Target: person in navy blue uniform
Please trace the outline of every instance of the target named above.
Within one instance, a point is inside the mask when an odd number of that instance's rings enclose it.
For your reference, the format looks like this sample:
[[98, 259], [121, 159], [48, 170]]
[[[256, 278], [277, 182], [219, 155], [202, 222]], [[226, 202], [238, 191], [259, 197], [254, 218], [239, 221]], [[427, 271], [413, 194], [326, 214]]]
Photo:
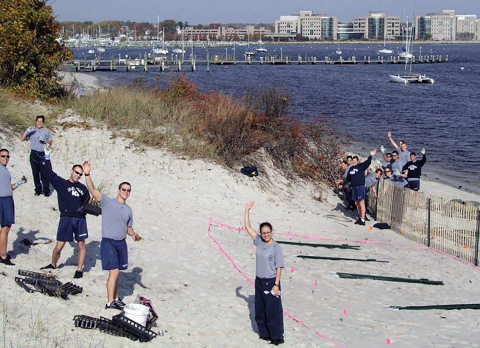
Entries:
[[39, 196], [42, 192], [46, 198], [51, 195], [50, 188], [50, 183], [46, 174], [43, 170], [44, 168], [43, 164], [45, 156], [43, 146], [46, 144], [52, 145], [53, 140], [50, 131], [44, 127], [45, 119], [43, 115], [36, 116], [36, 122], [35, 126], [30, 126], [20, 137], [21, 141], [30, 141], [30, 146], [31, 150], [30, 157], [30, 162], [35, 188], [35, 196]]
[[273, 229], [270, 223], [266, 222], [260, 223], [260, 235], [253, 229], [250, 223], [249, 212], [255, 203], [253, 201], [246, 204], [244, 217], [245, 227], [249, 235], [253, 240], [256, 247], [256, 267], [255, 290], [255, 319], [259, 333], [259, 338], [263, 340], [269, 341], [274, 345], [278, 345], [284, 343], [284, 337], [283, 310], [281, 298], [281, 285], [280, 281], [282, 272], [284, 265], [283, 251], [279, 244], [273, 240], [272, 235]]
[[410, 161], [403, 166], [402, 177], [407, 179], [408, 185], [409, 188], [415, 191], [419, 191], [420, 187], [420, 180], [422, 168], [426, 161], [426, 152], [424, 148], [422, 148], [421, 152], [423, 156], [421, 160], [417, 160], [416, 152], [410, 152]]
[[60, 213], [60, 219], [57, 232], [57, 242], [52, 254], [52, 260], [50, 264], [40, 269], [55, 269], [61, 254], [63, 248], [67, 242], [73, 242], [73, 237], [75, 237], [78, 249], [78, 258], [77, 269], [73, 278], [83, 278], [83, 266], [86, 254], [85, 240], [88, 238], [88, 232], [86, 218], [86, 214], [80, 209], [90, 198], [89, 192], [86, 186], [78, 181], [83, 175], [83, 167], [78, 164], [73, 165], [68, 179], [64, 179], [60, 177], [53, 171], [50, 159], [50, 155], [51, 151], [48, 145], [45, 145], [44, 150], [45, 155], [44, 168], [43, 170], [57, 193], [58, 204]]
[[365, 162], [358, 163], [359, 160], [357, 155], [353, 157], [353, 164], [348, 170], [347, 176], [343, 184], [349, 183], [352, 191], [352, 198], [355, 202], [358, 214], [358, 218], [354, 224], [365, 225], [366, 210], [365, 201], [366, 196], [365, 179], [365, 172], [370, 165], [372, 160], [372, 156], [376, 155], [377, 149], [370, 150], [370, 155]]

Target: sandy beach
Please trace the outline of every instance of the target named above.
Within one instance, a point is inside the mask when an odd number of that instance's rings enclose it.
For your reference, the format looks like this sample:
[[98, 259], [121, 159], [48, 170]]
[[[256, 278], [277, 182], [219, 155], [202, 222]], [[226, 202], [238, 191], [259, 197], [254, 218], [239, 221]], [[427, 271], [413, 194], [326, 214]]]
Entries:
[[[91, 176], [96, 186], [113, 196], [120, 181], [130, 181], [133, 193], [128, 201], [134, 212], [134, 228], [144, 238], [138, 243], [128, 239], [129, 267], [119, 278], [120, 295], [127, 304], [133, 302], [139, 293], [151, 300], [159, 316], [153, 331], [164, 333], [145, 344], [91, 330], [75, 328], [72, 318], [79, 314], [110, 318], [119, 311], [103, 309], [106, 301], [105, 283], [108, 272], [101, 270], [100, 258], [101, 218], [88, 215], [89, 238], [83, 279], [72, 279], [76, 268], [77, 253], [68, 244], [64, 249], [56, 273], [61, 282], [72, 281], [83, 288], [83, 292], [66, 301], [39, 293], [28, 293], [16, 284], [14, 279], [19, 269], [35, 271], [49, 263], [54, 244], [22, 245], [21, 240], [44, 241], [55, 238], [59, 217], [56, 192], [50, 198], [34, 196], [29, 160], [29, 145], [19, 141], [18, 134], [5, 134], [3, 147], [10, 149], [11, 160], [8, 167], [14, 181], [25, 174], [30, 181], [15, 191], [16, 221], [10, 232], [8, 249], [16, 266], [0, 265], [0, 340], [4, 347], [138, 347], [268, 347], [269, 343], [258, 339], [254, 317], [255, 252], [250, 238], [242, 227], [245, 204], [253, 199], [256, 203], [251, 212], [252, 227], [256, 228], [264, 220], [272, 223], [276, 241], [328, 244], [331, 248], [282, 244], [286, 265], [282, 277], [285, 335], [285, 347], [480, 347], [480, 318], [478, 310], [390, 310], [383, 306], [399, 306], [479, 303], [479, 268], [411, 241], [391, 231], [372, 228], [373, 220], [365, 226], [354, 225], [354, 214], [342, 208], [342, 202], [328, 188], [323, 192], [324, 202], [317, 201], [318, 192], [307, 183], [292, 183], [274, 171], [252, 178], [212, 163], [175, 156], [162, 150], [135, 147], [130, 140], [114, 136], [104, 125], [87, 131], [73, 112], [68, 111], [58, 115], [59, 126], [50, 127], [48, 116], [46, 126], [53, 134], [52, 166], [57, 175], [67, 177], [73, 164], [89, 160], [92, 166]], [[340, 272], [441, 281], [445, 285], [432, 285], [362, 279], [344, 279], [332, 277], [332, 272]], [[422, 192], [441, 192], [444, 197], [480, 201], [479, 196], [434, 182], [422, 181]], [[361, 261], [305, 259], [298, 255], [349, 258]], [[63, 128], [61, 123], [79, 126]]]

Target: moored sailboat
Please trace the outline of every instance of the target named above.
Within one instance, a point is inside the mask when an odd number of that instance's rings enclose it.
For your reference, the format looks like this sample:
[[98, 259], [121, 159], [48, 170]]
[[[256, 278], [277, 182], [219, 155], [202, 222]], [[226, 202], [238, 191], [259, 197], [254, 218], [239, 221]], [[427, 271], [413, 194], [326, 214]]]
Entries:
[[[405, 30], [406, 30], [406, 41], [405, 50], [403, 55], [399, 54], [399, 56], [405, 59], [405, 73], [396, 75], [392, 74], [389, 75], [390, 82], [406, 84], [410, 84], [414, 83], [421, 84], [432, 84], [436, 81], [432, 78], [428, 77], [424, 74], [412, 74], [412, 67], [414, 56], [412, 53], [413, 47], [412, 29], [408, 27], [408, 18]], [[407, 66], [410, 68], [407, 74]]]

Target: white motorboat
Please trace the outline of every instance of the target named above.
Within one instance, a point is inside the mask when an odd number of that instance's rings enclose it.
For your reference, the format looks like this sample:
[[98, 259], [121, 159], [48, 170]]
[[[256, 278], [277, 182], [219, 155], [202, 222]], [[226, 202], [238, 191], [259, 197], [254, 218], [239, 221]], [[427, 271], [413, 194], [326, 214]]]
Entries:
[[160, 47], [155, 47], [157, 48], [153, 48], [152, 51], [154, 54], [161, 55], [167, 55], [169, 53], [168, 49]]
[[256, 51], [260, 53], [265, 53], [269, 51], [263, 46], [263, 44], [262, 40], [259, 40], [258, 43], [259, 47], [256, 48]]
[[386, 42], [384, 37], [384, 40], [383, 49], [378, 50], [377, 52], [380, 54], [393, 54], [394, 52], [394, 50], [390, 49], [389, 50], [386, 46]]
[[392, 54], [395, 52], [391, 49], [388, 49], [384, 47], [384, 48], [377, 51], [380, 54]]
[[174, 48], [173, 50], [172, 48], [172, 53], [178, 54], [182, 54], [185, 53], [185, 50], [181, 48]]

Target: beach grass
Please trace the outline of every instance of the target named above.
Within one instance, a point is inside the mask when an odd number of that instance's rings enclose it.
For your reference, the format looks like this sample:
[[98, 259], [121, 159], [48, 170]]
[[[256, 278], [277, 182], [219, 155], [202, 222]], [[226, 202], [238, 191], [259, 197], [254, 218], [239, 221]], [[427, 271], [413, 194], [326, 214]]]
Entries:
[[262, 169], [262, 159], [259, 153], [267, 153], [271, 158], [276, 168], [289, 178], [300, 177], [318, 184], [334, 184], [341, 154], [340, 141], [330, 128], [328, 120], [320, 116], [317, 120], [307, 123], [289, 116], [289, 97], [287, 93], [274, 87], [268, 87], [252, 90], [239, 99], [216, 92], [203, 93], [183, 75], [170, 80], [170, 86], [162, 88], [140, 85], [126, 86], [95, 93], [78, 98], [71, 97], [64, 100], [61, 104], [64, 108], [72, 109], [86, 119], [92, 119], [108, 125], [112, 130], [119, 131], [133, 139], [137, 146], [164, 147], [176, 154], [196, 158], [212, 160], [233, 169], [243, 166], [255, 165]]

